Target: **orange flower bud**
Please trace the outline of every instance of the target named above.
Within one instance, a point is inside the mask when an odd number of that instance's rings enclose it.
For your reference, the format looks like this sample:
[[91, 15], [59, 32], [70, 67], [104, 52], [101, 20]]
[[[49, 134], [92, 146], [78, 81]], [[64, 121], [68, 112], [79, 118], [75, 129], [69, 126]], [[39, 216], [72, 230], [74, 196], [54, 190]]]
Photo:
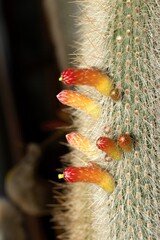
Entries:
[[110, 193], [114, 191], [115, 185], [113, 177], [111, 174], [97, 167], [68, 167], [64, 170], [63, 174], [59, 174], [58, 177], [59, 179], [64, 177], [64, 179], [68, 182], [82, 182], [93, 183], [98, 185], [102, 188], [107, 192], [111, 192]]
[[112, 139], [105, 137], [101, 137], [97, 140], [96, 144], [98, 148], [107, 153], [107, 155], [111, 157], [112, 159], [116, 160], [120, 160], [122, 155], [122, 153], [120, 149], [117, 145], [115, 141]]
[[100, 116], [101, 110], [97, 103], [90, 98], [84, 95], [74, 91], [68, 90], [62, 90], [57, 96], [58, 100], [62, 103], [68, 106], [70, 106], [74, 108], [82, 110], [87, 113], [91, 115], [96, 118], [98, 118]]
[[118, 143], [119, 145], [122, 149], [123, 150], [126, 152], [131, 152], [133, 147], [133, 142], [131, 137], [127, 134], [121, 134], [118, 139]]
[[109, 96], [111, 91], [113, 87], [112, 84], [112, 80], [104, 73], [98, 70], [92, 69], [82, 69], [70, 68], [63, 71], [59, 80], [68, 85], [86, 85], [91, 86], [95, 88], [101, 93], [107, 96]]

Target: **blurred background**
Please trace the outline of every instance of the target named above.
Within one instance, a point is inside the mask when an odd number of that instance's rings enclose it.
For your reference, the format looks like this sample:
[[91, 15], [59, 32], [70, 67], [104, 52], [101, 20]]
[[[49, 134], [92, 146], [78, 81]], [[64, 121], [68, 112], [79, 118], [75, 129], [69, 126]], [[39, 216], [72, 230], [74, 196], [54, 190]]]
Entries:
[[[56, 239], [57, 230], [53, 230], [53, 223], [51, 220], [51, 206], [45, 209], [46, 204], [54, 204], [52, 188], [54, 188], [54, 183], [58, 181], [57, 176], [57, 169], [61, 168], [60, 157], [67, 152], [67, 148], [59, 143], [65, 140], [65, 126], [69, 125], [69, 117], [62, 110], [62, 106], [57, 101], [56, 96], [63, 87], [58, 81], [61, 71], [72, 65], [70, 57], [74, 51], [73, 45], [76, 40], [76, 31], [74, 17], [77, 14], [78, 8], [75, 3], [71, 3], [67, 0], [29, 0], [25, 1], [21, 0], [0, 0], [0, 239], [3, 240], [39, 239]], [[54, 182], [50, 185], [49, 180]]]

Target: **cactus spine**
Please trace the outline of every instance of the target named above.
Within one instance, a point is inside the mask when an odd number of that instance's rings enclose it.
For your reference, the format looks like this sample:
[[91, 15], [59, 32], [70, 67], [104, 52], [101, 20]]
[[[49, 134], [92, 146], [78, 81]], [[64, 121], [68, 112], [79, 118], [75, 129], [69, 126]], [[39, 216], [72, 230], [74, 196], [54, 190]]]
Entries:
[[75, 59], [76, 66], [82, 68], [90, 68], [94, 67], [107, 72], [113, 80], [115, 87], [121, 90], [122, 94], [121, 100], [115, 103], [111, 99], [104, 96], [92, 88], [84, 86], [78, 87], [77, 91], [87, 95], [99, 103], [102, 108], [102, 114], [98, 119], [94, 119], [84, 113], [77, 111], [71, 113], [75, 116], [74, 125], [77, 129], [77, 131], [95, 143], [98, 138], [105, 135], [104, 128], [108, 128], [108, 134], [105, 136], [117, 139], [119, 135], [126, 133], [130, 134], [134, 140], [134, 150], [130, 153], [125, 153], [120, 161], [105, 162], [105, 153], [98, 150], [96, 156], [87, 156], [75, 149], [65, 159], [75, 166], [84, 166], [90, 161], [98, 163], [102, 167], [110, 171], [113, 175], [117, 184], [115, 191], [111, 194], [108, 194], [100, 188], [95, 185], [84, 185], [84, 183], [66, 184], [64, 188], [67, 193], [60, 197], [61, 210], [57, 210], [57, 214], [55, 218], [59, 217], [59, 222], [66, 228], [66, 232], [60, 236], [61, 239], [94, 240], [135, 240], [139, 239], [144, 240], [157, 240], [160, 238], [159, 225], [160, 221], [159, 216], [159, 166], [158, 149], [159, 141], [158, 88], [158, 79], [160, 75], [159, 57], [160, 41], [159, 35], [160, 31], [159, 23], [160, 5], [157, 0], [146, 0], [142, 1], [136, 0], [82, 0], [80, 4], [82, 11], [79, 21], [82, 37], [80, 41], [79, 52]]

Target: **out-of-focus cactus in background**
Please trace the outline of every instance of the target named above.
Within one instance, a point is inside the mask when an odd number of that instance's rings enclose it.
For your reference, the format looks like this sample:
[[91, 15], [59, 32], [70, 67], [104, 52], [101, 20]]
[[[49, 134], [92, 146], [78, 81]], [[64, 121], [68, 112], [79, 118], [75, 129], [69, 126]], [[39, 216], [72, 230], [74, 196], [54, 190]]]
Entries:
[[[88, 165], [88, 162], [96, 163], [105, 170], [110, 172], [114, 177], [116, 184], [114, 192], [110, 194], [107, 193], [96, 185], [85, 183], [68, 183], [62, 186], [64, 193], [58, 197], [59, 201], [59, 206], [56, 211], [55, 219], [59, 219], [59, 224], [65, 228], [65, 232], [59, 236], [60, 239], [95, 240], [158, 240], [160, 237], [159, 226], [160, 222], [159, 215], [159, 200], [160, 196], [159, 187], [159, 119], [159, 103], [160, 49], [160, 39], [159, 35], [160, 31], [160, 3], [155, 0], [142, 1], [134, 0], [97, 0], [93, 1], [87, 0], [76, 1], [81, 10], [77, 21], [80, 27], [79, 36], [79, 45], [75, 54], [75, 67], [79, 68], [98, 69], [108, 75], [112, 79], [114, 88], [118, 89], [121, 94], [121, 98], [116, 102], [109, 98], [101, 94], [95, 89], [89, 86], [79, 86], [75, 89], [80, 93], [83, 94], [95, 101], [101, 109], [101, 114], [95, 119], [85, 113], [78, 110], [70, 110], [74, 120], [73, 124], [77, 132], [96, 145], [96, 140], [103, 136], [117, 140], [121, 134], [128, 134], [131, 138], [133, 142], [133, 148], [131, 152], [124, 152], [120, 160], [107, 162], [104, 152], [101, 152], [97, 147], [97, 152], [92, 155], [83, 150], [85, 146], [77, 148], [77, 143], [71, 146], [74, 148], [67, 156], [63, 158], [67, 164], [79, 167]], [[72, 106], [76, 106], [72, 100]], [[83, 108], [85, 103], [82, 100]]]
[[[58, 104], [54, 96], [60, 91], [60, 85], [57, 80], [61, 68], [67, 67], [67, 60], [61, 62], [62, 57], [59, 57], [56, 48], [64, 49], [62, 35], [60, 28], [58, 26], [60, 43], [57, 47], [55, 38], [51, 38], [50, 27], [48, 22], [49, 12], [45, 11], [43, 1], [29, 0], [25, 2], [13, 0], [12, 2], [5, 0], [0, 1], [0, 195], [4, 198], [9, 198], [11, 204], [15, 204], [19, 212], [23, 213], [25, 234], [28, 239], [53, 239], [55, 234], [51, 227], [50, 218], [51, 207], [49, 205], [54, 203], [52, 196], [52, 189], [53, 185], [48, 181], [53, 181], [57, 179], [54, 173], [56, 168], [60, 167], [59, 155], [66, 152], [65, 147], [58, 144], [62, 137], [62, 131], [54, 129], [58, 126], [64, 125], [65, 119], [58, 116]], [[8, 222], [5, 226], [5, 231], [13, 230], [11, 234], [16, 236], [16, 228], [12, 228], [11, 223], [14, 225], [14, 213]], [[59, 22], [59, 18], [53, 14], [52, 19], [56, 26]], [[55, 11], [54, 4], [48, 10]], [[3, 231], [3, 221], [0, 221], [0, 227]], [[66, 54], [62, 51], [64, 58], [66, 58]], [[35, 145], [29, 145], [34, 141]], [[60, 11], [58, 7], [57, 13]], [[28, 146], [30, 148], [25, 150]]]
[[22, 215], [15, 206], [13, 206], [11, 202], [10, 202], [4, 198], [1, 198], [0, 201], [0, 239], [5, 240], [24, 240], [26, 239], [25, 234], [26, 236], [23, 224], [23, 217]]
[[43, 179], [38, 176], [37, 171], [38, 162], [41, 156], [41, 149], [38, 145], [34, 144], [30, 144], [27, 148], [27, 152], [22, 161], [9, 171], [6, 180], [5, 189], [7, 194], [12, 200], [21, 210], [30, 215], [36, 216], [40, 216], [49, 214], [52, 209], [48, 205], [52, 203], [52, 194], [51, 185], [48, 181]]

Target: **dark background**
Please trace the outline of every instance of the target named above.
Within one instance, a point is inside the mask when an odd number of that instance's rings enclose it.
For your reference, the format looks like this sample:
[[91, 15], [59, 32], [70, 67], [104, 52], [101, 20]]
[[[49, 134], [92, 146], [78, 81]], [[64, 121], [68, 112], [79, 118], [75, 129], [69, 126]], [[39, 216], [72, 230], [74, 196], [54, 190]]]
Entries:
[[[65, 55], [66, 65], [62, 63], [57, 53], [57, 41], [51, 35], [50, 27], [43, 6], [42, 1], [34, 0], [29, 0], [25, 1], [19, 0], [5, 0], [0, 2], [0, 196], [6, 197], [4, 186], [4, 182], [5, 176], [9, 169], [19, 162], [24, 154], [24, 150], [28, 143], [33, 142], [40, 144], [44, 141], [52, 136], [56, 130], [53, 127], [45, 128], [47, 122], [62, 121], [56, 113], [60, 109], [60, 105], [56, 99], [56, 95], [62, 88], [58, 81], [62, 68], [68, 66], [68, 60]], [[67, 151], [65, 147], [59, 144], [59, 141], [64, 140], [63, 136], [56, 141], [50, 143], [46, 148], [39, 164], [39, 174], [46, 179], [57, 181], [57, 174], [56, 169], [62, 167], [58, 158]], [[28, 239], [56, 239], [54, 230], [52, 228], [51, 216], [38, 218], [26, 215], [25, 218], [27, 231], [29, 232]], [[55, 22], [57, 20], [55, 15]]]

